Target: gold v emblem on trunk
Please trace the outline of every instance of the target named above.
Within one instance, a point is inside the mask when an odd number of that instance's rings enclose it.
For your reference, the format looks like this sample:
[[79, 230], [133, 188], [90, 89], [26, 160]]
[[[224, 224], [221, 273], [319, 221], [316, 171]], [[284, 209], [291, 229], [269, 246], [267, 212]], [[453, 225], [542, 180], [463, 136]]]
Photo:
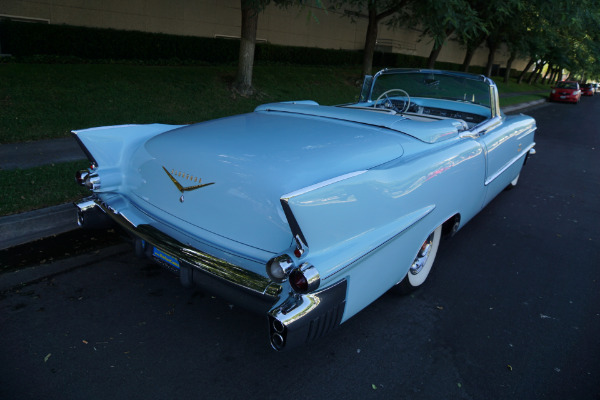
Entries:
[[[214, 184], [214, 182], [211, 183], [194, 185], [185, 187], [181, 185], [173, 175], [174, 174], [170, 173], [163, 165], [163, 169], [177, 188], [182, 194], [186, 191], [191, 191]], [[196, 181], [200, 183], [202, 179], [198, 178], [195, 178]]]

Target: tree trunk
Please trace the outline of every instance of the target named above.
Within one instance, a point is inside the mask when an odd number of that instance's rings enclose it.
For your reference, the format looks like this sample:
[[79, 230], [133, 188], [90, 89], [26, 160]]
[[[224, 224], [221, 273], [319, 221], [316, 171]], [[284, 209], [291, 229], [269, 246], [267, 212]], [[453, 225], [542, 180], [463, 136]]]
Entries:
[[498, 46], [497, 41], [491, 38], [488, 38], [487, 43], [489, 51], [488, 56], [488, 58], [486, 66], [486, 71], [485, 75], [489, 77], [491, 77], [492, 73], [493, 64], [495, 56], [495, 53]]
[[546, 63], [542, 62], [540, 65], [539, 69], [537, 73], [533, 82], [533, 84], [536, 84], [541, 76], [543, 71], [543, 67], [544, 67]]
[[532, 57], [526, 66], [521, 73], [518, 79], [518, 84], [521, 84], [523, 80], [525, 75], [527, 72], [531, 67], [535, 61], [534, 57], [533, 59]]
[[453, 29], [449, 29], [445, 31], [445, 37], [438, 45], [436, 41], [434, 39], [434, 44], [430, 53], [430, 55], [427, 62], [427, 68], [432, 70], [435, 66], [436, 61], [441, 51], [446, 39], [455, 31]]
[[372, 69], [374, 54], [378, 33], [378, 25], [380, 21], [396, 13], [406, 5], [407, 1], [405, 0], [398, 3], [393, 7], [385, 10], [378, 14], [377, 1], [375, 0], [368, 0], [368, 17], [369, 21], [366, 34], [363, 58], [362, 75], [363, 76], [372, 74]]
[[376, 3], [369, 3], [369, 13], [368, 17], [369, 21], [366, 34], [364, 50], [362, 70], [362, 76], [368, 75], [372, 75], [372, 67], [374, 54], [378, 33], [378, 23]]
[[533, 80], [541, 69], [543, 65], [542, 62], [538, 62], [540, 63], [537, 63], [535, 68], [533, 72], [529, 75], [527, 82], [527, 84], [531, 85], [533, 81]]
[[442, 47], [442, 45], [437, 46], [434, 42], [434, 45], [430, 53], [427, 63], [427, 67], [428, 69], [432, 69], [435, 67], [435, 63], [441, 51]]
[[254, 92], [252, 85], [252, 81], [254, 58], [259, 11], [254, 8], [247, 1], [241, 0], [242, 21], [241, 32], [240, 50], [239, 54], [237, 75], [234, 89], [244, 96], [251, 96]]
[[558, 66], [557, 68], [556, 75], [554, 79], [555, 83], [561, 81], [562, 79], [562, 72], [563, 70], [562, 66]]
[[504, 76], [504, 83], [509, 83], [511, 73], [512, 65], [512, 64], [516, 58], [517, 54], [513, 51], [510, 55], [509, 59], [507, 60], [506, 69]]
[[466, 53], [463, 62], [461, 69], [465, 72], [468, 72], [473, 57], [476, 52], [486, 38], [487, 37], [481, 37], [481, 36], [477, 39], [476, 43], [472, 41], [468, 41]]
[[549, 64], [546, 73], [543, 78], [541, 83], [544, 84], [546, 84], [547, 79], [552, 70], [552, 64]]
[[467, 45], [467, 49], [463, 63], [461, 68], [463, 72], [468, 72], [470, 64], [475, 53], [478, 47], [468, 46]]
[[548, 84], [552, 85], [555, 79], [555, 78], [557, 71], [556, 67], [555, 67], [551, 69], [551, 73], [548, 80]]

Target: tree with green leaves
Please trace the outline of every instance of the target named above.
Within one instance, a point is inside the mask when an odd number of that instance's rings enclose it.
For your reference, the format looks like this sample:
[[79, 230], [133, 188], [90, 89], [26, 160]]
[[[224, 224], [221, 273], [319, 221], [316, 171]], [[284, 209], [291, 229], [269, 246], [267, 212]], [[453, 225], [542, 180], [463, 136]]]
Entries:
[[598, 45], [600, 38], [598, 27], [600, 23], [600, 0], [583, 0], [576, 2], [565, 0], [521, 0], [524, 9], [504, 28], [505, 36], [504, 40], [510, 50], [519, 52], [523, 56], [528, 56], [530, 61], [519, 77], [519, 83], [523, 80], [527, 71], [536, 63], [535, 71], [529, 75], [528, 82], [535, 82], [540, 79], [544, 71], [543, 66], [547, 64], [547, 69], [556, 73], [546, 74], [550, 82], [561, 77], [563, 69], [570, 71], [573, 75], [584, 76], [597, 68], [596, 63], [600, 56]]
[[486, 67], [486, 75], [490, 76], [496, 51], [503, 41], [504, 26], [510, 24], [513, 17], [518, 14], [521, 4], [521, 0], [467, 0], [472, 9], [475, 11], [481, 22], [481, 28], [478, 32], [470, 34], [461, 30], [457, 31], [455, 34], [458, 39], [466, 49], [465, 57], [462, 66], [462, 70], [467, 72], [471, 63], [473, 56], [483, 43], [486, 43], [488, 48], [488, 61]]
[[422, 38], [429, 37], [432, 41], [432, 48], [427, 63], [427, 68], [434, 68], [435, 64], [444, 44], [450, 35], [458, 31], [461, 37], [468, 39], [483, 34], [487, 33], [487, 28], [475, 9], [470, 5], [468, 0], [448, 0], [444, 1], [434, 0], [418, 0], [410, 3], [410, 9], [405, 22], [412, 26], [421, 27], [423, 30]]

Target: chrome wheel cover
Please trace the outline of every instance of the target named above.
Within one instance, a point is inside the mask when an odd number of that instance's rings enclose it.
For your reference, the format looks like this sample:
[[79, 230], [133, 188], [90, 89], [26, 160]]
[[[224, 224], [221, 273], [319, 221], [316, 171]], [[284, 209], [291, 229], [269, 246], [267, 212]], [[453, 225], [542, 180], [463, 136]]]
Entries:
[[410, 267], [406, 277], [406, 279], [411, 287], [415, 288], [423, 284], [427, 278], [432, 268], [439, 246], [441, 236], [442, 226], [440, 225], [430, 234], [422, 244]]
[[411, 274], [416, 275], [421, 272], [427, 261], [431, 253], [434, 237], [434, 233], [432, 233], [422, 245], [420, 250], [412, 264], [409, 270]]

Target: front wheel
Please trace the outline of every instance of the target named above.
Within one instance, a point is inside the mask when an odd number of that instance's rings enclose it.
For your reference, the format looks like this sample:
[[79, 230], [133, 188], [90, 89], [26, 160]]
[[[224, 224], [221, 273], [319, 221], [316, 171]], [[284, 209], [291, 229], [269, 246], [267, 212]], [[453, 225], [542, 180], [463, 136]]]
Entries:
[[423, 284], [426, 280], [432, 268], [439, 246], [442, 231], [442, 227], [440, 224], [428, 237], [422, 244], [416, 256], [411, 265], [407, 274], [397, 286], [399, 292], [404, 294], [412, 292]]

